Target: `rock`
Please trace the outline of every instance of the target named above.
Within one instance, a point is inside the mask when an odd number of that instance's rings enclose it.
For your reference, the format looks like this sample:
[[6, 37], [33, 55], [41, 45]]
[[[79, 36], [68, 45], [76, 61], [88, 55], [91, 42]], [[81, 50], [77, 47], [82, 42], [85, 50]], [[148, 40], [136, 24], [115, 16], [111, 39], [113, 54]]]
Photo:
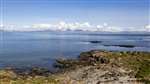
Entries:
[[90, 43], [101, 43], [103, 41], [90, 41]]
[[99, 68], [96, 67], [98, 66], [87, 66], [73, 70], [73, 71], [65, 73], [72, 79], [78, 80], [82, 80], [86, 82], [83, 84], [102, 84], [109, 83], [107, 84], [111, 83], [110, 84], [114, 83], [115, 84], [115, 81], [118, 84], [120, 84], [120, 82], [123, 82], [123, 84], [125, 83], [126, 84], [127, 80], [130, 80], [131, 78], [131, 77], [127, 75], [131, 72], [126, 71], [123, 69], [124, 71], [123, 72], [119, 70], [123, 68], [119, 67], [112, 67], [108, 65], [103, 65], [105, 66], [99, 66]]
[[[149, 69], [150, 63], [150, 53], [136, 52], [125, 52], [127, 51], [119, 52], [111, 52], [100, 50], [91, 50], [93, 51], [84, 52], [80, 54], [79, 58], [75, 59], [60, 59], [56, 60], [56, 62], [57, 66], [61, 67], [62, 71], [62, 72], [55, 73], [51, 74], [48, 69], [43, 68], [35, 67], [28, 69], [30, 70], [8, 68], [5, 70], [0, 70], [0, 83], [4, 84], [7, 82], [4, 80], [9, 80], [13, 81], [13, 82], [17, 80], [20, 81], [16, 84], [23, 84], [19, 82], [21, 81], [20, 80], [26, 81], [30, 83], [34, 83], [45, 84], [71, 84], [149, 84], [150, 72], [150, 67]], [[63, 69], [66, 68], [68, 69]]]
[[17, 76], [13, 71], [9, 70], [0, 70], [0, 79], [8, 78], [9, 79], [15, 79]]
[[84, 60], [82, 61], [86, 60], [85, 61], [89, 59], [89, 57], [93, 56], [92, 55], [91, 52], [82, 52], [79, 56], [79, 60]]
[[102, 51], [93, 50], [88, 52], [83, 52], [79, 55], [79, 59], [57, 59], [55, 65], [54, 63], [54, 67], [61, 68], [67, 68], [79, 66], [95, 65], [100, 64], [108, 64], [109, 62], [109, 60], [106, 56], [108, 55], [106, 53], [108, 52]]
[[94, 63], [109, 63], [109, 59], [107, 58], [106, 57], [107, 53], [106, 55], [106, 52], [102, 51], [98, 51], [96, 50], [94, 51], [84, 52], [80, 54], [79, 59], [81, 61], [85, 61], [89, 62], [93, 64]]
[[85, 66], [90, 64], [86, 61], [84, 61], [73, 59], [57, 59], [55, 65], [54, 63], [54, 67], [62, 69], [68, 68], [72, 68], [78, 66]]
[[49, 70], [45, 68], [35, 67], [31, 67], [26, 69], [18, 68], [14, 68], [10, 71], [12, 71], [19, 76], [23, 78], [27, 78], [29, 76], [37, 76], [35, 75], [39, 76], [37, 75], [42, 76], [47, 76], [51, 74], [50, 70]]
[[32, 70], [29, 72], [29, 75], [33, 76], [38, 75], [43, 76], [47, 76], [51, 73], [50, 72], [49, 70], [44, 68], [35, 67], [30, 69]]
[[134, 48], [136, 46], [132, 45], [103, 45], [106, 46], [116, 46], [129, 48]]
[[[133, 81], [138, 83], [141, 84], [143, 84], [136, 81], [135, 74], [130, 74], [133, 73], [134, 73], [131, 67], [130, 69], [128, 64], [128, 60], [131, 60], [128, 58], [132, 58], [129, 56], [132, 56], [132, 52], [125, 52], [127, 51], [119, 52], [111, 52], [100, 50], [91, 50], [93, 51], [83, 52], [80, 54], [78, 59], [70, 60], [60, 60], [57, 62], [63, 65], [71, 67], [75, 66], [79, 66], [83, 64], [87, 66], [84, 66], [72, 69], [72, 70], [64, 72], [70, 79], [79, 80], [81, 80], [85, 82], [84, 84], [103, 84], [107, 83], [114, 84], [122, 84], [120, 83], [127, 84], [132, 84], [133, 82]], [[131, 57], [135, 59], [137, 58]], [[131, 62], [133, 62], [132, 60]]]

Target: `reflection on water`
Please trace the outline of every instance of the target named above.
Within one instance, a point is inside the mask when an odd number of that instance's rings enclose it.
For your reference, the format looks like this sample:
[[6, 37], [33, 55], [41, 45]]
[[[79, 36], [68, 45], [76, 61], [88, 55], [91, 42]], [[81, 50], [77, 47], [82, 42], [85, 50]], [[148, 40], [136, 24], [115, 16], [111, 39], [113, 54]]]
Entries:
[[[50, 66], [49, 63], [50, 65], [53, 61], [51, 60], [62, 57], [75, 58], [79, 55], [80, 52], [89, 50], [94, 49], [112, 50], [123, 51], [146, 51], [150, 52], [150, 35], [148, 34], [123, 34], [121, 33], [115, 34], [95, 33], [73, 32], [1, 32], [0, 49], [0, 67], [1, 67], [12, 64], [13, 65], [23, 65], [21, 66], [27, 65]], [[132, 45], [136, 47], [131, 48], [115, 46], [114, 45]], [[89, 41], [100, 41], [100, 43], [92, 43]], [[109, 46], [103, 46], [105, 45], [111, 45]]]

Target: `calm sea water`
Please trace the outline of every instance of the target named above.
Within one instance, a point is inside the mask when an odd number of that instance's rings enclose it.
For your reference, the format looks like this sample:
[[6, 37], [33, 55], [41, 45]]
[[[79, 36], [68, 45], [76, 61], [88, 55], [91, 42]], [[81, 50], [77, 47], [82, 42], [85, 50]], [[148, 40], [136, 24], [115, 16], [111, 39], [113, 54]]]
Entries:
[[[94, 49], [112, 50], [119, 51], [146, 51], [150, 52], [150, 36], [147, 32], [147, 34], [144, 33], [140, 34], [133, 34], [119, 33], [115, 34], [111, 33], [103, 33], [77, 32], [1, 32], [0, 47], [0, 67], [13, 66], [42, 66], [51, 67], [52, 62], [53, 64], [54, 59], [66, 57], [64, 58], [76, 58], [82, 51], [86, 51]], [[133, 45], [137, 47], [132, 48], [128, 48], [116, 46], [103, 46], [106, 45]], [[101, 41], [101, 43], [90, 43], [90, 41]]]

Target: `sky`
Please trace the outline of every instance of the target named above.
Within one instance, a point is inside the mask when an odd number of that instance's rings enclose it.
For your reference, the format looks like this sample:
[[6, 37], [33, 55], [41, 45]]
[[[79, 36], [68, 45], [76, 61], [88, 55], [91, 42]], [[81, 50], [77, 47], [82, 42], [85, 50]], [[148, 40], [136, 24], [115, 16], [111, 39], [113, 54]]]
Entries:
[[129, 30], [134, 31], [150, 31], [150, 0], [0, 0], [0, 25], [1, 29], [8, 30], [27, 30], [25, 31], [32, 30], [49, 30], [47, 29], [54, 30], [82, 30], [99, 31], [103, 31], [107, 30], [112, 31], [125, 31]]

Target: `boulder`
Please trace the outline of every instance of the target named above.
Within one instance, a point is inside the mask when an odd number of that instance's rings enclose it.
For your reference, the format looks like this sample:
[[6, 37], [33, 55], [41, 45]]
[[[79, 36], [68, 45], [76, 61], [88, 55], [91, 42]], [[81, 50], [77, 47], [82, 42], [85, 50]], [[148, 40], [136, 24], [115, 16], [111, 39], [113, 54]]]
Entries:
[[80, 61], [84, 61], [89, 62], [93, 64], [94, 63], [109, 63], [109, 59], [105, 56], [107, 56], [107, 52], [103, 51], [93, 50], [95, 51], [84, 52], [80, 54], [79, 59]]

